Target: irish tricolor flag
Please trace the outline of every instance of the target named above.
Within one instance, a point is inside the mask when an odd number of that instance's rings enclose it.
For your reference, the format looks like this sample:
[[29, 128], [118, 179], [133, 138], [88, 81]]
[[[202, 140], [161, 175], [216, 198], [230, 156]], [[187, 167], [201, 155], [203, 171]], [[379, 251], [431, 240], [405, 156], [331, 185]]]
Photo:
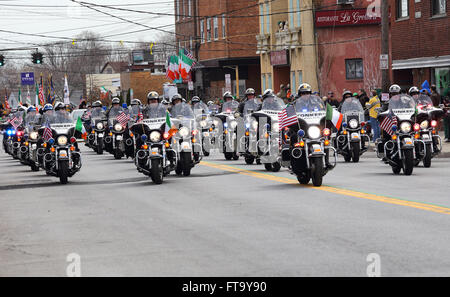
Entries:
[[328, 120], [332, 121], [333, 125], [339, 130], [342, 124], [343, 120], [343, 115], [335, 109], [329, 104], [327, 102], [327, 109], [326, 116], [326, 120]]
[[168, 111], [166, 111], [166, 116], [165, 131], [164, 135], [166, 139], [168, 139], [170, 138], [178, 132], [178, 130], [173, 124], [171, 120], [170, 115]]

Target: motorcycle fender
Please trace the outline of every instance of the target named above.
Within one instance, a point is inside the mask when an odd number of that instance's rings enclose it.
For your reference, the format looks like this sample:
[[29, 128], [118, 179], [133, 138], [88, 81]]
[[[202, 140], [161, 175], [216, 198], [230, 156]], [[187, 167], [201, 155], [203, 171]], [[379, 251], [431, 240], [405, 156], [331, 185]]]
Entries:
[[117, 135], [116, 138], [117, 141], [122, 141], [123, 140], [123, 136], [121, 135]]
[[183, 151], [191, 151], [191, 145], [190, 143], [185, 141], [186, 142], [182, 142], [181, 145], [182, 152]]
[[423, 133], [422, 138], [425, 142], [427, 142], [431, 141], [431, 139], [429, 135], [428, 134], [424, 134]]
[[69, 159], [68, 152], [67, 150], [60, 150], [58, 153], [58, 159], [61, 160], [65, 160]]
[[413, 147], [414, 145], [414, 144], [411, 138], [404, 138], [403, 141], [403, 146], [404, 148]]
[[151, 148], [149, 156], [151, 159], [160, 158], [162, 157], [159, 152], [159, 148], [157, 147], [153, 147], [155, 148]]
[[31, 147], [33, 150], [37, 149], [37, 144], [32, 144]]
[[360, 136], [359, 134], [354, 132], [355, 133], [351, 133], [351, 140], [352, 142], [359, 141], [360, 141]]
[[103, 138], [104, 137], [104, 133], [98, 133], [98, 136], [99, 138]]
[[318, 144], [313, 144], [312, 146], [312, 150], [311, 155], [322, 155], [323, 153], [321, 146]]

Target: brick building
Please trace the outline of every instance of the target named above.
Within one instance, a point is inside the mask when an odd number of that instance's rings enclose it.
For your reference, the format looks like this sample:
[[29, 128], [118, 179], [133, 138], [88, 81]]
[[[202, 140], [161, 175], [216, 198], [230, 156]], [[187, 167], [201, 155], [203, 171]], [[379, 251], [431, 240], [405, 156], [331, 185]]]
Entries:
[[[255, 36], [258, 32], [258, 0], [241, 1], [237, 0], [218, 0], [214, 1], [204, 0], [175, 0], [175, 16], [177, 44], [179, 48], [191, 49], [198, 62], [192, 73], [195, 91], [190, 94], [195, 93], [205, 98], [214, 98], [221, 97], [224, 91], [228, 89], [236, 96], [236, 67], [238, 78], [239, 94], [242, 98], [246, 88], [253, 87], [259, 94], [260, 90], [260, 68], [259, 57], [256, 53], [256, 47]], [[231, 86], [225, 86], [225, 74], [231, 74]], [[186, 84], [178, 86], [180, 91], [186, 97]]]
[[412, 85], [420, 86], [425, 79], [430, 83], [435, 83], [441, 91], [450, 84], [450, 0], [389, 0], [390, 6], [391, 16], [390, 20], [392, 68], [392, 81], [404, 87], [408, 87]]
[[258, 44], [258, 52], [261, 56], [261, 71], [262, 75], [261, 80], [262, 89], [270, 88], [276, 92], [280, 91], [280, 86], [289, 84], [293, 94], [302, 82], [308, 82], [314, 90], [318, 89], [316, 65], [317, 65], [314, 43], [314, 37], [313, 14], [310, 8], [313, 5], [311, 0], [279, 0], [275, 1], [265, 0], [259, 0], [259, 14], [260, 16], [259, 33], [256, 37]]
[[317, 36], [318, 68], [318, 73], [321, 94], [325, 95], [330, 91], [334, 92], [336, 98], [340, 98], [343, 91], [348, 90], [356, 93], [361, 89], [368, 91], [373, 88], [379, 88], [381, 84], [380, 58], [381, 48], [381, 19], [379, 14], [375, 15], [375, 10], [366, 9], [371, 2], [360, 0], [345, 0], [336, 2], [336, 0], [325, 0], [315, 9], [315, 25]]

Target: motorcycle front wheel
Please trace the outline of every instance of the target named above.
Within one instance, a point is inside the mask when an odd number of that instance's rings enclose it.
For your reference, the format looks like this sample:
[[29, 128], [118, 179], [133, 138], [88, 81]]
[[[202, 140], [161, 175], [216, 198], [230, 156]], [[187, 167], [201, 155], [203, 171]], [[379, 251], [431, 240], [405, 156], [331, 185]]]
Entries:
[[60, 183], [63, 184], [67, 184], [68, 180], [69, 164], [69, 162], [67, 161], [60, 161], [58, 165], [58, 175], [60, 179]]
[[358, 142], [354, 142], [351, 144], [352, 150], [352, 158], [354, 163], [355, 163], [359, 162], [360, 154], [360, 143]]
[[323, 159], [321, 158], [313, 158], [312, 161], [312, 179], [313, 185], [317, 187], [322, 185], [323, 175]]
[[424, 167], [426, 168], [430, 168], [431, 166], [431, 158], [432, 160], [431, 149], [432, 149], [431, 144], [427, 144], [426, 147], [426, 153], [423, 162]]
[[405, 175], [411, 175], [413, 171], [414, 165], [414, 160], [413, 151], [412, 149], [408, 149], [403, 151], [404, 155], [403, 166], [403, 170]]
[[163, 172], [162, 166], [161, 165], [161, 161], [158, 159], [152, 159], [151, 162], [151, 176], [150, 174], [152, 181], [156, 184], [162, 184], [164, 175]]

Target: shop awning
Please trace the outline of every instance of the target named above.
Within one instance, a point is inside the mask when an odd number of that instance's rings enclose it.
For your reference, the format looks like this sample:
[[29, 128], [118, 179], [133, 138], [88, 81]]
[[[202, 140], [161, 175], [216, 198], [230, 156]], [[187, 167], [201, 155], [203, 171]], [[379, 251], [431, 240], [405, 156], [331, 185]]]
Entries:
[[450, 55], [445, 56], [428, 57], [408, 59], [402, 60], [393, 60], [392, 65], [392, 70], [406, 69], [423, 68], [427, 68], [434, 67], [432, 68], [445, 67], [450, 67]]

